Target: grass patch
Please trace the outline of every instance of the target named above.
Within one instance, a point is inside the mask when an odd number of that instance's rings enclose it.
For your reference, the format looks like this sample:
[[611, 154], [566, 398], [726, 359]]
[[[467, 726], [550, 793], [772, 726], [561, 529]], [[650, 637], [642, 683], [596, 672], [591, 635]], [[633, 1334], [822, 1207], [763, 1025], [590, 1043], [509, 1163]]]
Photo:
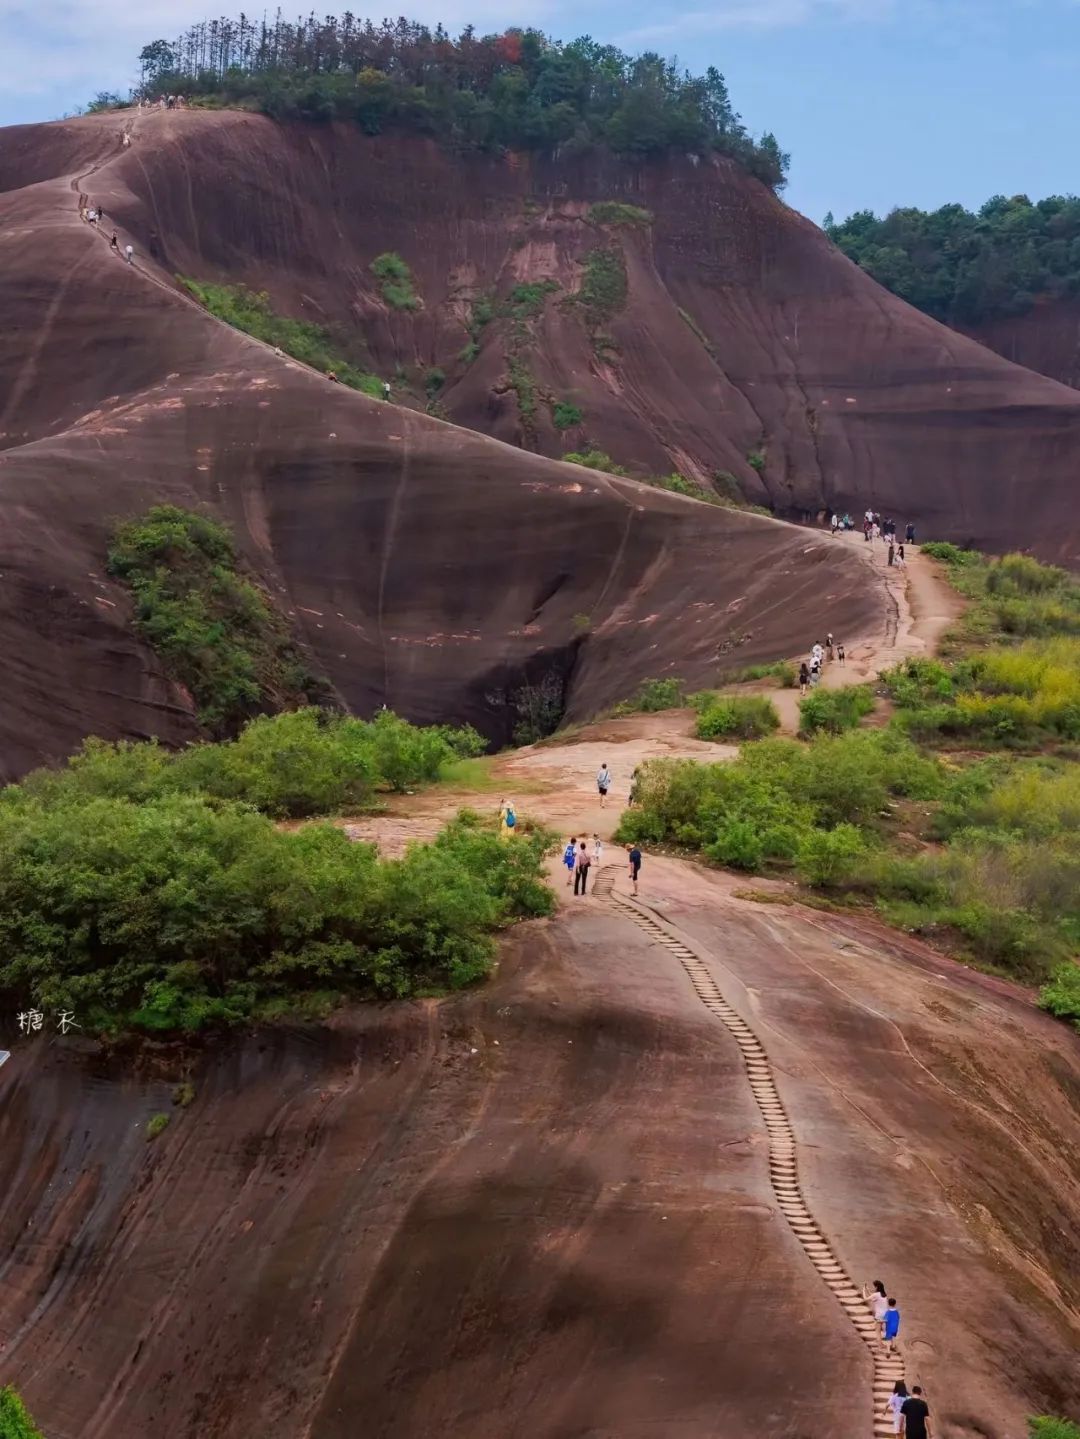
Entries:
[[586, 257], [580, 285], [574, 297], [583, 308], [591, 325], [595, 327], [610, 319], [624, 307], [627, 299], [628, 289], [625, 261], [621, 252], [616, 249], [599, 248], [591, 251]]
[[179, 1108], [186, 1109], [194, 1102], [196, 1095], [195, 1087], [189, 1082], [183, 1082], [174, 1089], [172, 1097], [173, 1104]]
[[595, 203], [589, 209], [587, 218], [592, 224], [633, 227], [647, 227], [653, 223], [653, 215], [649, 210], [623, 202], [613, 201]]
[[750, 451], [747, 455], [747, 462], [756, 472], [761, 473], [765, 470], [767, 456], [763, 447], [756, 450]]
[[681, 680], [674, 678], [645, 680], [634, 696], [616, 706], [612, 713], [616, 716], [639, 712], [652, 713], [682, 707], [686, 702], [685, 690]]
[[511, 315], [519, 319], [529, 319], [538, 317], [543, 311], [548, 297], [559, 290], [560, 286], [556, 281], [550, 280], [520, 283], [511, 290], [508, 301]]
[[625, 477], [627, 472], [624, 468], [618, 465], [604, 452], [594, 449], [583, 452], [570, 452], [561, 456], [564, 462], [573, 464], [621, 477]]
[[537, 408], [536, 384], [528, 365], [520, 355], [511, 354], [508, 359], [510, 387], [515, 393], [520, 418], [524, 429], [529, 433], [534, 432]]
[[339, 382], [376, 398], [382, 398], [382, 382], [379, 377], [355, 366], [342, 354], [329, 332], [320, 326], [287, 318], [272, 311], [267, 292], [255, 292], [242, 285], [230, 286], [198, 281], [184, 276], [176, 276], [180, 283], [216, 317], [324, 373], [333, 373]]
[[146, 1126], [146, 1138], [149, 1143], [161, 1135], [169, 1125], [171, 1116], [167, 1113], [157, 1113], [150, 1118]]
[[711, 358], [716, 358], [715, 348], [705, 333], [690, 313], [679, 306], [678, 313], [687, 326], [699, 341]]
[[694, 734], [699, 738], [709, 740], [757, 739], [770, 735], [779, 728], [780, 720], [773, 703], [765, 696], [734, 696], [713, 694], [695, 697], [698, 711]]
[[554, 404], [552, 411], [552, 419], [556, 429], [561, 433], [580, 425], [584, 418], [582, 410], [576, 405], [570, 402], [562, 401]]
[[160, 657], [168, 673], [187, 688], [197, 704], [199, 722], [211, 735], [232, 735], [246, 719], [259, 712], [290, 708], [325, 697], [326, 685], [309, 674], [286, 623], [259, 585], [243, 574], [230, 531], [216, 520], [170, 506], [159, 506], [118, 528], [108, 555], [107, 571], [130, 589], [135, 603], [134, 629]]
[[394, 252], [385, 252], [372, 260], [370, 268], [380, 284], [380, 292], [387, 305], [396, 310], [413, 311], [421, 308], [421, 301], [415, 292], [413, 278], [409, 267], [402, 257]]
[[33, 1422], [25, 1405], [15, 1389], [9, 1386], [0, 1387], [0, 1439], [44, 1439], [43, 1435]]
[[782, 660], [743, 667], [724, 676], [724, 682], [730, 684], [768, 680], [774, 680], [781, 688], [795, 688], [798, 678], [796, 666], [791, 661]]
[[1071, 960], [1057, 967], [1049, 981], [1040, 989], [1039, 1002], [1041, 1007], [1057, 1017], [1071, 1023], [1080, 1031], [1080, 965]]
[[870, 686], [860, 685], [830, 690], [818, 688], [800, 701], [800, 734], [807, 735], [823, 732], [837, 734], [856, 727], [863, 718], [872, 713], [876, 703]]

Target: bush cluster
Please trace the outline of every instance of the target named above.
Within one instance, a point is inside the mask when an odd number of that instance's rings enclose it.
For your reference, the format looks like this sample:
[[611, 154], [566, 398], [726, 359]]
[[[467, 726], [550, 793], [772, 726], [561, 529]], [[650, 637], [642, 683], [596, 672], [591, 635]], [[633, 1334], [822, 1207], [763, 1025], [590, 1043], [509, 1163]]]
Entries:
[[213, 519], [171, 506], [156, 506], [143, 517], [119, 526], [108, 554], [107, 571], [129, 587], [135, 600], [134, 627], [161, 659], [168, 673], [187, 688], [198, 706], [199, 723], [213, 735], [233, 734], [248, 717], [265, 710], [285, 708], [325, 697], [326, 686], [309, 673], [293, 643], [286, 622], [255, 582], [243, 576], [229, 529]]
[[482, 753], [484, 741], [472, 728], [416, 727], [389, 711], [380, 711], [371, 722], [311, 708], [252, 720], [234, 741], [198, 744], [173, 753], [153, 742], [108, 742], [90, 738], [62, 769], [36, 771], [3, 796], [29, 798], [49, 806], [116, 798], [137, 804], [180, 795], [244, 804], [276, 819], [301, 818], [341, 811], [370, 809], [378, 790], [404, 790], [437, 781], [446, 767], [457, 759]]
[[267, 292], [255, 292], [242, 285], [215, 284], [178, 276], [179, 281], [216, 317], [324, 373], [333, 373], [341, 383], [375, 398], [382, 398], [382, 381], [374, 374], [361, 370], [340, 353], [336, 343], [328, 331], [319, 326], [278, 315], [272, 310]]
[[653, 215], [649, 210], [628, 203], [615, 201], [604, 201], [592, 205], [588, 212], [588, 218], [593, 224], [632, 227], [647, 227], [653, 223]]
[[756, 739], [765, 737], [777, 730], [781, 724], [774, 704], [766, 696], [739, 696], [706, 692], [693, 698], [694, 706], [698, 710], [695, 731], [697, 738], [712, 740]]
[[870, 714], [874, 708], [874, 696], [870, 686], [860, 685], [831, 689], [817, 688], [800, 701], [800, 732], [807, 735], [822, 732], [838, 734], [856, 727], [861, 719]]
[[21, 1398], [11, 1386], [0, 1387], [0, 1439], [45, 1439], [33, 1422]]
[[372, 845], [353, 843], [342, 831], [325, 823], [286, 833], [253, 809], [178, 793], [138, 804], [122, 798], [75, 798], [46, 805], [27, 793], [0, 805], [0, 994], [14, 1002], [78, 1011], [84, 1030], [190, 1031], [331, 1004], [344, 997], [401, 997], [430, 988], [457, 988], [487, 973], [496, 929], [520, 916], [547, 913], [552, 901], [541, 874], [550, 836], [524, 830], [509, 844], [465, 813], [429, 845], [413, 845], [402, 859], [381, 861]]
[[385, 252], [372, 260], [371, 269], [380, 284], [381, 295], [392, 309], [411, 311], [421, 308], [421, 301], [415, 292], [410, 268], [401, 256], [393, 252]]

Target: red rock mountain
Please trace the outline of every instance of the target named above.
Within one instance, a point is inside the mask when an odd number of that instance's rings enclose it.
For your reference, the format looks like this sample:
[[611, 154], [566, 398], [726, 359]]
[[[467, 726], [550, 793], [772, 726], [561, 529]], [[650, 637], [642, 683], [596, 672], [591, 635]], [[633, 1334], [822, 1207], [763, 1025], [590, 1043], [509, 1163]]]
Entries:
[[[246, 558], [295, 625], [313, 663], [352, 709], [365, 713], [384, 701], [417, 721], [470, 720], [497, 742], [509, 738], [521, 690], [543, 686], [572, 720], [614, 703], [649, 676], [675, 673], [700, 686], [727, 665], [800, 652], [824, 630], [856, 634], [882, 606], [865, 566], [818, 534], [558, 463], [415, 411], [348, 391], [210, 317], [149, 256], [153, 234], [171, 269], [204, 276], [219, 273], [272, 286], [279, 301], [368, 318], [372, 348], [384, 360], [397, 348], [460, 346], [461, 324], [436, 295], [435, 235], [453, 242], [457, 266], [498, 273], [513, 238], [503, 199], [458, 186], [454, 164], [433, 149], [380, 147], [336, 131], [283, 131], [259, 117], [179, 113], [104, 117], [3, 131], [0, 143], [0, 473], [0, 636], [8, 674], [0, 720], [0, 775], [65, 755], [85, 734], [194, 736], [193, 706], [132, 634], [127, 595], [103, 573], [113, 523], [160, 501], [212, 506], [233, 524]], [[418, 318], [404, 322], [370, 297], [368, 260], [349, 238], [345, 217], [410, 256], [427, 301]], [[493, 353], [460, 388], [492, 407], [491, 430], [511, 434], [493, 391], [502, 362]], [[79, 214], [78, 196], [88, 193], [138, 257], [128, 266]], [[609, 435], [629, 412], [621, 394], [594, 376], [590, 393], [610, 394]], [[373, 188], [376, 174], [400, 196], [396, 214]], [[319, 174], [316, 199], [304, 189]]]
[[1041, 300], [1026, 314], [988, 320], [968, 331], [972, 337], [1008, 359], [1075, 388], [1080, 388], [1080, 297]]

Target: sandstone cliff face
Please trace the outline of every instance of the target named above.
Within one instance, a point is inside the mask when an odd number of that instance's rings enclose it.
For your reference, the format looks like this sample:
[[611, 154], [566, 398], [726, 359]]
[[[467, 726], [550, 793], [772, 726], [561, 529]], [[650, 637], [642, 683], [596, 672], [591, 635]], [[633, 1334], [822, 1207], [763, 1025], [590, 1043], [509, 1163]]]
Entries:
[[[704, 480], [721, 471], [736, 477], [746, 497], [797, 518], [831, 505], [858, 510], [870, 503], [933, 534], [993, 548], [1020, 543], [1067, 562], [1080, 556], [1073, 500], [1080, 436], [1080, 395], [1007, 362], [890, 296], [834, 249], [823, 234], [728, 161], [679, 159], [636, 166], [602, 155], [563, 161], [449, 156], [432, 142], [366, 137], [345, 126], [283, 128], [261, 117], [228, 113], [151, 116], [138, 142], [108, 170], [115, 208], [141, 237], [157, 229], [169, 270], [266, 288], [282, 311], [347, 328], [364, 342], [379, 372], [437, 367], [447, 375], [439, 404], [453, 421], [553, 456], [592, 442], [639, 475], [677, 470]], [[625, 301], [597, 320], [574, 301], [591, 251], [619, 253], [628, 279]], [[508, 297], [518, 283], [554, 285], [534, 320], [497, 319], [478, 334], [476, 358], [463, 358], [473, 306], [482, 296]], [[424, 308], [414, 314], [387, 308], [369, 266], [386, 249], [400, 253], [413, 271]], [[649, 210], [654, 222], [646, 227], [601, 225], [590, 219], [590, 206], [614, 199]], [[584, 412], [583, 425], [559, 435], [551, 421], [550, 401], [570, 400]], [[513, 378], [524, 369], [534, 385], [536, 413], [524, 416]]]
[[1075, 388], [1080, 388], [1080, 298], [1073, 297], [1038, 303], [1028, 314], [991, 320], [968, 330], [969, 335], [1007, 359]]
[[[316, 148], [345, 142], [330, 132], [283, 132], [252, 116], [159, 115], [97, 118], [3, 135], [0, 147], [0, 299], [8, 322], [0, 332], [0, 633], [9, 676], [0, 722], [0, 777], [66, 754], [86, 733], [188, 739], [196, 733], [190, 704], [132, 635], [126, 597], [103, 573], [112, 524], [159, 501], [214, 508], [236, 528], [243, 550], [344, 702], [361, 713], [385, 702], [416, 721], [471, 721], [497, 743], [510, 738], [520, 692], [543, 685], [572, 720], [614, 703], [651, 675], [676, 674], [699, 686], [727, 665], [798, 652], [827, 629], [851, 635], [880, 619], [883, 600], [863, 564], [831, 547], [828, 537], [566, 466], [410, 410], [346, 391], [210, 318], [148, 254], [155, 229], [172, 268], [204, 273], [212, 264], [188, 245], [231, 258], [236, 279], [287, 274], [290, 254], [304, 259], [291, 284], [371, 311], [374, 347], [406, 343], [457, 331], [433, 298], [435, 271], [421, 264], [423, 197], [379, 232], [412, 258], [429, 304], [414, 322], [376, 310], [359, 256], [346, 265], [342, 216], [374, 204], [347, 159]], [[105, 235], [79, 220], [79, 194], [106, 207]], [[133, 267], [109, 252], [112, 226], [139, 252]], [[466, 251], [484, 263], [484, 223], [476, 222]], [[428, 196], [433, 237], [450, 193]], [[321, 210], [304, 190], [315, 170], [322, 176]], [[503, 222], [492, 222], [492, 255], [506, 242]], [[446, 161], [424, 150], [433, 175]], [[613, 393], [613, 417], [627, 413]]]

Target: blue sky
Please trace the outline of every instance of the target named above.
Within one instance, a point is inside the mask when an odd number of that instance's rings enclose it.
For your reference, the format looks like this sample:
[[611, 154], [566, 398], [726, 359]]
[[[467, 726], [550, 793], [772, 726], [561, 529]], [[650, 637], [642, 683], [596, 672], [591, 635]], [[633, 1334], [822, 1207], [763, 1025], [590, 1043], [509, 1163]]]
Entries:
[[[1080, 0], [691, 0], [675, 7], [642, 0], [399, 0], [387, 8], [454, 29], [471, 20], [486, 32], [531, 22], [564, 39], [584, 32], [631, 50], [655, 49], [697, 71], [714, 63], [726, 74], [736, 106], [755, 133], [772, 128], [793, 156], [789, 202], [819, 222], [830, 208], [839, 218], [857, 207], [886, 210], [895, 204], [937, 205], [955, 200], [974, 206], [992, 194], [1080, 192]], [[125, 88], [137, 73], [133, 58], [148, 39], [174, 36], [187, 23], [230, 8], [197, 0], [60, 0], [40, 7], [29, 0], [0, 0], [0, 53], [5, 57], [0, 124], [55, 118], [83, 103], [101, 88]], [[284, 5], [287, 14], [310, 7]]]

